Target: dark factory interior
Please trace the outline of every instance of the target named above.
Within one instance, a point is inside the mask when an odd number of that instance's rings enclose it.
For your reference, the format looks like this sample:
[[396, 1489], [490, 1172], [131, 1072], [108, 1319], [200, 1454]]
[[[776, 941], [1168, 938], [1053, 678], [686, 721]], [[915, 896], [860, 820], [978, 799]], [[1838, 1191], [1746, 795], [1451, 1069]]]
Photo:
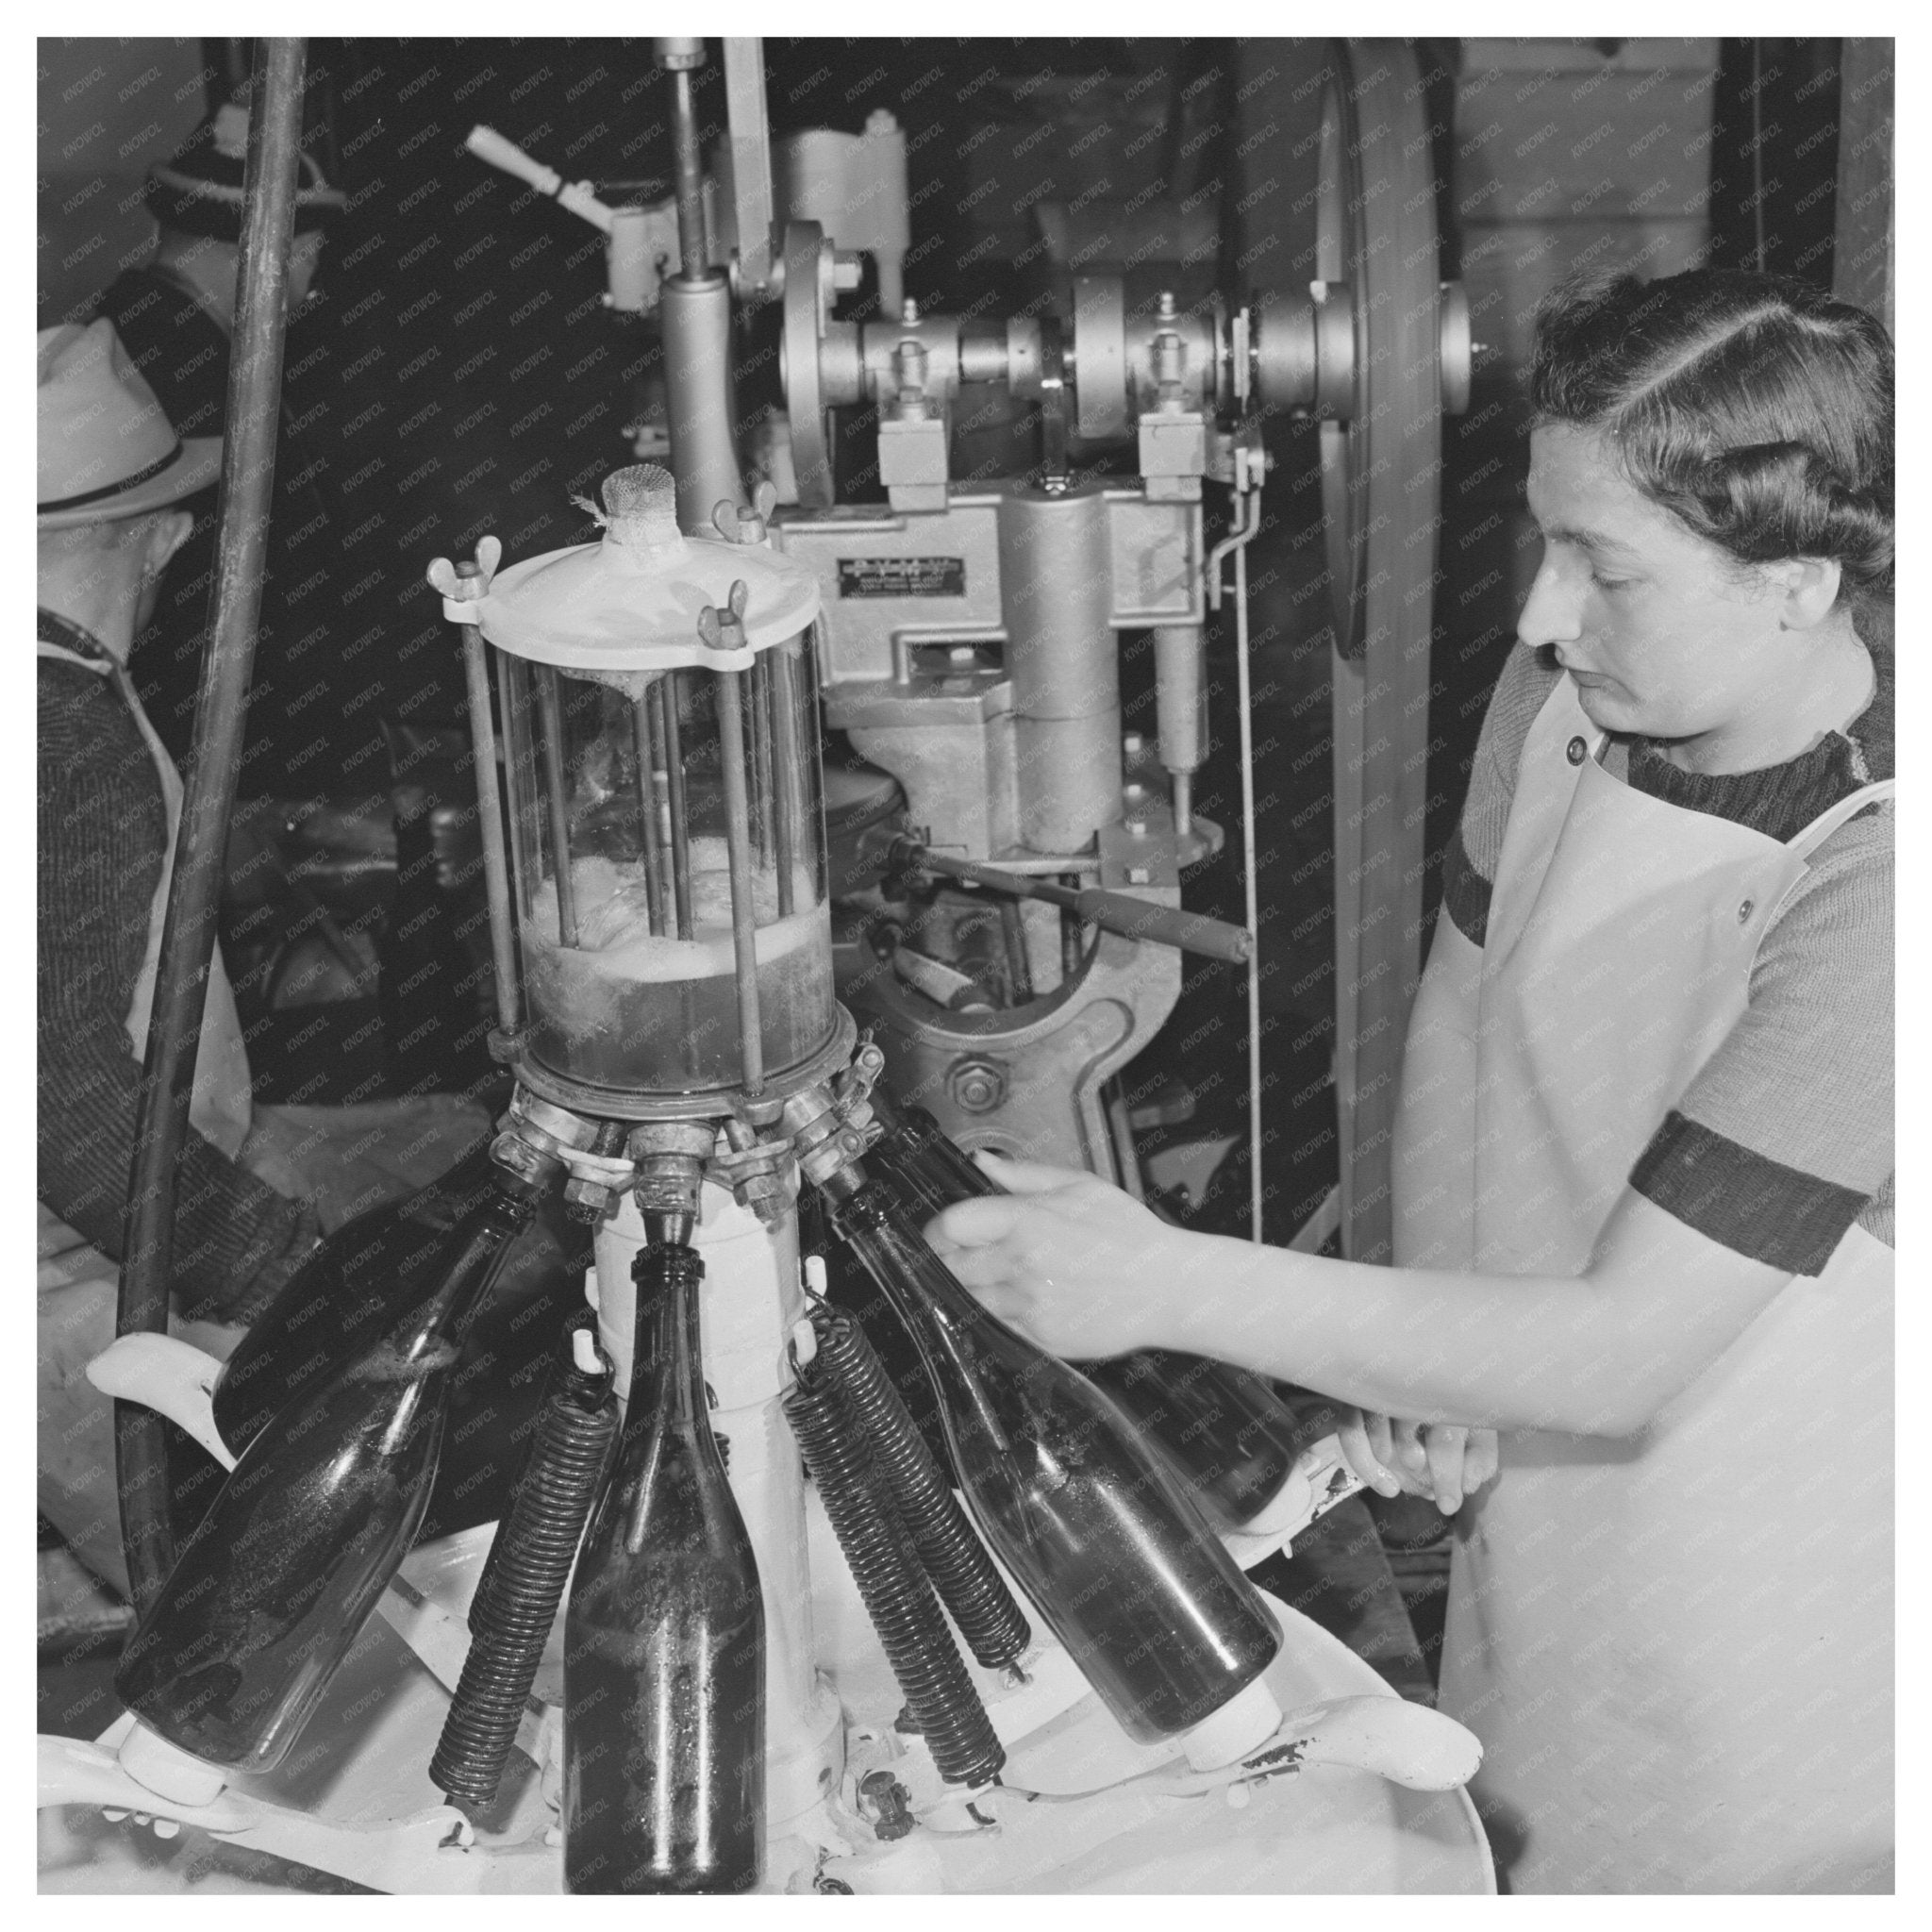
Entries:
[[[216, 926], [257, 1108], [293, 1113], [411, 1102], [541, 1140], [545, 1177], [570, 1173], [465, 1342], [426, 1512], [396, 1552], [468, 1536], [509, 1510], [540, 1395], [568, 1380], [569, 1341], [622, 1188], [597, 1180], [623, 1137], [570, 1141], [554, 1119], [597, 1078], [576, 1064], [529, 1084], [507, 1014], [475, 720], [489, 637], [517, 881], [540, 834], [521, 814], [519, 732], [555, 730], [541, 663], [525, 703], [496, 632], [452, 620], [510, 598], [451, 574], [496, 538], [504, 572], [571, 545], [610, 553], [623, 519], [604, 479], [641, 460], [680, 471], [692, 431], [668, 292], [699, 279], [673, 210], [745, 208], [744, 74], [723, 50], [754, 49], [769, 159], [799, 211], [815, 131], [901, 145], [906, 243], [786, 244], [774, 298], [741, 305], [728, 349], [739, 516], [859, 606], [841, 531], [993, 497], [1060, 456], [1100, 502], [1139, 491], [1210, 559], [1196, 626], [1195, 755], [1171, 790], [1173, 612], [1114, 625], [1126, 798], [1153, 790], [1167, 870], [1089, 871], [1030, 873], [1036, 887], [1156, 886], [1240, 943], [1179, 951], [972, 885], [970, 865], [1074, 848], [1043, 836], [955, 838], [906, 803], [889, 750], [915, 734], [822, 651], [818, 669], [747, 670], [753, 794], [821, 766], [830, 958], [885, 1119], [924, 1105], [959, 1145], [1093, 1169], [1179, 1228], [1339, 1257], [1387, 1259], [1387, 1147], [1403, 1018], [1432, 941], [1484, 721], [1540, 564], [1524, 479], [1537, 304], [1580, 270], [1738, 270], [1792, 278], [1891, 320], [1890, 41], [1752, 39], [401, 40], [312, 39], [299, 46], [301, 155], [336, 201], [305, 297], [289, 288], [258, 629], [227, 773]], [[154, 178], [225, 105], [262, 114], [270, 41], [41, 39], [38, 44], [38, 329], [115, 316], [156, 245]], [[1134, 330], [1157, 314], [1241, 358], [1347, 282], [1443, 317], [1423, 390], [1391, 375], [1385, 412], [1423, 395], [1441, 458], [1359, 455], [1377, 430], [1310, 396], [1185, 415], [1177, 380], [1147, 375], [1138, 446], [1091, 402], [1103, 283]], [[1364, 1491], [1324, 1511], [1247, 1573], [1414, 1707], [1436, 1706], [1456, 1527], [1429, 1495]], [[191, 1826], [185, 1839], [75, 1821], [104, 1799], [75, 1768], [73, 1803], [41, 1812], [42, 1890], [391, 1890], [369, 1860], [331, 1863], [331, 1840]], [[44, 1741], [99, 1740], [129, 1707], [124, 1654], [158, 1585], [131, 1555], [116, 1587], [49, 1498], [43, 1405], [37, 1724]], [[208, 491], [125, 674], [193, 802], [212, 784], [210, 592], [239, 594], [241, 548]], [[943, 1385], [868, 1270], [842, 1180], [799, 1199], [790, 1241], [828, 1269], [814, 1348], [869, 1336], [930, 1457], [970, 1492]], [[1039, 1128], [1024, 1056], [1086, 1052], [1065, 1042], [978, 1051], [1034, 991], [1108, 969], [1124, 989], [1075, 1121]], [[161, 1529], [189, 1550], [224, 1476], [191, 1431], [156, 1423]], [[1460, 1876], [1441, 1821], [1414, 1889], [1509, 1889], [1511, 1820], [1473, 1810]], [[891, 648], [963, 717], [991, 679], [987, 625]], [[822, 342], [908, 337], [863, 358], [871, 391], [800, 415], [816, 273]], [[902, 468], [934, 411], [919, 400], [935, 319], [958, 318], [939, 452], [937, 472]], [[619, 301], [611, 208], [662, 223], [646, 302]], [[1160, 379], [1210, 454], [1191, 474], [1157, 478], [1149, 455]], [[722, 694], [758, 641], [754, 602], [706, 610]], [[480, 154], [476, 127], [595, 195], [604, 222]], [[1326, 1396], [1269, 1380], [1300, 1449], [1338, 1425]], [[817, 1890], [940, 1890], [930, 1847], [891, 1885], [817, 1860]], [[277, 1803], [348, 1817], [332, 1773], [297, 1770]], [[1140, 1890], [1303, 1889], [1283, 1875], [1222, 1883], [1155, 1863]], [[1045, 377], [969, 380], [968, 353], [1019, 363], [1024, 341]], [[684, 724], [718, 733], [745, 805], [723, 694]], [[42, 991], [42, 1126], [60, 1108]], [[741, 1207], [758, 1193], [748, 1126], [730, 1141]], [[691, 125], [713, 172], [701, 194], [676, 137]], [[1384, 636], [1407, 626], [1404, 669], [1375, 683]], [[828, 1154], [786, 1113], [808, 1180]], [[678, 1117], [638, 1105], [631, 1151]], [[1057, 414], [1063, 330], [1079, 416]], [[679, 1213], [640, 1191], [655, 1241]], [[1017, 572], [1022, 540], [1000, 522], [1000, 570]], [[904, 1013], [963, 1041], [947, 1058]], [[652, 755], [639, 683], [637, 779]], [[933, 1801], [963, 1834], [957, 1780]]]

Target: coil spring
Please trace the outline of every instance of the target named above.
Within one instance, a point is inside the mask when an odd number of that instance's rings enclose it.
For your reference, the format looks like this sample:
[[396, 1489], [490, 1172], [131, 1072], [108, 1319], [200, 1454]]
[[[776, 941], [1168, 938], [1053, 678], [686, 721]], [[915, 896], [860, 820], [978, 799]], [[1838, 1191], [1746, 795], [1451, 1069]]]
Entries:
[[1031, 1637], [1028, 1622], [964, 1515], [905, 1405], [856, 1319], [847, 1310], [823, 1308], [812, 1311], [821, 1357], [872, 1445], [876, 1463], [926, 1574], [980, 1665], [994, 1670], [1016, 1662]]
[[804, 1366], [782, 1404], [892, 1671], [946, 1782], [978, 1784], [996, 1774], [1006, 1756], [947, 1628], [908, 1536], [879, 1489], [871, 1446], [834, 1380], [816, 1360]]
[[492, 1543], [470, 1610], [471, 1645], [429, 1770], [438, 1790], [480, 1808], [493, 1802], [616, 1431], [617, 1410], [611, 1392], [612, 1366], [604, 1360], [598, 1373], [586, 1372], [575, 1363], [573, 1335], [595, 1319], [585, 1312], [567, 1324], [551, 1389], [539, 1411], [532, 1445], [509, 1509]]

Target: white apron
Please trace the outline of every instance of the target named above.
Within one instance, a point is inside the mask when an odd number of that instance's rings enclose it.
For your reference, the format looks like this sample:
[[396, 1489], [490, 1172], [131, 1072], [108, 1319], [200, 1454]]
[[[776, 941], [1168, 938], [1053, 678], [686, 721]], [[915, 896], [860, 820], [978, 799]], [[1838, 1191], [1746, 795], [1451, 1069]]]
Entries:
[[[232, 1158], [238, 1154], [251, 1124], [251, 1083], [244, 1043], [234, 997], [217, 945], [212, 953], [189, 1116], [194, 1129]], [[125, 675], [108, 659], [92, 659], [57, 644], [40, 641], [37, 653], [107, 678], [129, 711], [148, 749], [162, 794], [167, 831], [160, 873], [151, 900], [144, 954], [125, 1022], [134, 1059], [144, 1059], [183, 796], [182, 782]]]
[[[1455, 1557], [1441, 1700], [1487, 1747], [1479, 1789], [1501, 1854], [1524, 1845], [1511, 1882], [1521, 1891], [1829, 1890], [1889, 1885], [1892, 1824], [1892, 1253], [1854, 1226], [1819, 1277], [1795, 1276], [1734, 1344], [1633, 1441], [1521, 1431], [1503, 1436], [1501, 1475], [1466, 1512]], [[1745, 1009], [1751, 967], [1765, 930], [1824, 837], [1892, 787], [1874, 784], [1842, 802], [1790, 843], [1635, 791], [1595, 761], [1602, 743], [1564, 678], [1529, 734], [1493, 892], [1475, 1014], [1474, 1267], [1493, 1274], [1578, 1274], [1652, 1133]]]

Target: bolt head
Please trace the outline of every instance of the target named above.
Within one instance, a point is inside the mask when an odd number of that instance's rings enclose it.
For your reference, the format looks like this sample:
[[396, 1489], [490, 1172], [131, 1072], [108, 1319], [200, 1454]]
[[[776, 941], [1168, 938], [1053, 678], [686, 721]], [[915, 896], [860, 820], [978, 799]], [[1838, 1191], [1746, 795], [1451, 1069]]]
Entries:
[[1002, 1070], [989, 1062], [969, 1060], [956, 1065], [948, 1077], [948, 1089], [954, 1103], [966, 1112], [984, 1113], [994, 1110], [1006, 1097], [1007, 1082]]

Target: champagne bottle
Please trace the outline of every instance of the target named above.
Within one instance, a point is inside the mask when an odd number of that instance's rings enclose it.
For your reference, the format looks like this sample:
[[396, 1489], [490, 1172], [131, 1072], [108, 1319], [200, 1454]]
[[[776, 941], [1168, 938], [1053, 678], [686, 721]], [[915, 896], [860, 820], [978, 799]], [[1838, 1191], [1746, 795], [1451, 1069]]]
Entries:
[[745, 1892], [758, 1883], [764, 1850], [765, 1702], [763, 1610], [757, 1561], [709, 1425], [700, 1352], [697, 1298], [705, 1264], [692, 1249], [654, 1243], [639, 1253], [633, 1383], [619, 1455], [580, 1551], [566, 1623], [563, 1811], [566, 1886], [574, 1893]]
[[[1232, 1531], [1252, 1523], [1280, 1491], [1293, 1465], [1303, 1433], [1293, 1414], [1262, 1378], [1230, 1364], [1179, 1353], [1152, 1350], [1083, 1365], [1084, 1373], [1137, 1421], [1184, 1481], [1214, 1528]], [[957, 1201], [1001, 1191], [921, 1107], [880, 1105], [874, 1091], [874, 1107], [889, 1118], [889, 1137], [873, 1151], [906, 1194], [935, 1214]]]
[[834, 1222], [910, 1329], [935, 1388], [955, 1469], [982, 1533], [1125, 1731], [1140, 1742], [1174, 1736], [1204, 1723], [1258, 1681], [1282, 1641], [1264, 1605], [1166, 1468], [1114, 1403], [1079, 1372], [1024, 1341], [980, 1307], [910, 1227], [905, 1210], [883, 1181], [865, 1181], [835, 1208]]
[[506, 1175], [455, 1230], [450, 1264], [423, 1305], [389, 1326], [312, 1392], [284, 1408], [256, 1436], [179, 1557], [124, 1657], [114, 1683], [123, 1701], [164, 1739], [211, 1764], [247, 1772], [270, 1771], [286, 1755], [413, 1542], [432, 1489], [451, 1388], [464, 1335], [533, 1208], [535, 1191]]
[[336, 1228], [291, 1275], [250, 1328], [224, 1367], [213, 1395], [213, 1414], [223, 1440], [239, 1457], [275, 1413], [327, 1379], [395, 1322], [426, 1301], [445, 1274], [459, 1244], [467, 1215], [494, 1191], [501, 1170], [490, 1157], [491, 1137], [484, 1137], [442, 1175], [408, 1197], [362, 1214]]

